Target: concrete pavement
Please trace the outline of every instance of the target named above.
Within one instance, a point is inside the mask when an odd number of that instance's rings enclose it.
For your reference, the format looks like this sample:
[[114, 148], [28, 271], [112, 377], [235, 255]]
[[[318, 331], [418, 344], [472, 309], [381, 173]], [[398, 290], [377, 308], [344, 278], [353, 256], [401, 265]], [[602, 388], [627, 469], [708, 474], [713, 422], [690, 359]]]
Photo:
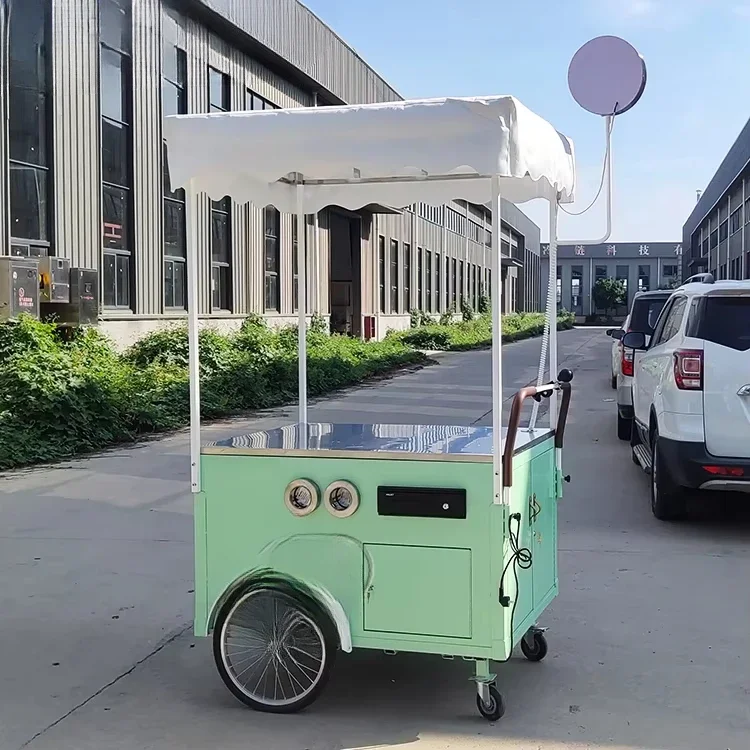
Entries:
[[[499, 670], [498, 686], [507, 702], [506, 718], [491, 727], [477, 716], [468, 665], [428, 657], [342, 654], [326, 693], [307, 713], [285, 718], [255, 714], [236, 703], [214, 672], [209, 643], [191, 636], [192, 529], [185, 433], [76, 462], [0, 478], [0, 657], [0, 750], [200, 749], [327, 750], [410, 744], [429, 750], [441, 748], [642, 748], [646, 750], [702, 750], [746, 747], [750, 729], [750, 609], [746, 583], [750, 569], [750, 525], [746, 519], [703, 513], [700, 519], [672, 527], [652, 520], [647, 501], [647, 483], [614, 433], [614, 405], [608, 383], [609, 341], [600, 330], [576, 330], [560, 336], [560, 364], [576, 370], [565, 461], [573, 480], [560, 507], [560, 596], [548, 612], [550, 655], [541, 665], [514, 659]], [[311, 407], [315, 420], [487, 423], [490, 407], [489, 352], [440, 356], [440, 364], [351, 391]], [[539, 340], [505, 347], [506, 396], [535, 378]], [[211, 438], [289, 422], [292, 410], [280, 410], [209, 429]]]

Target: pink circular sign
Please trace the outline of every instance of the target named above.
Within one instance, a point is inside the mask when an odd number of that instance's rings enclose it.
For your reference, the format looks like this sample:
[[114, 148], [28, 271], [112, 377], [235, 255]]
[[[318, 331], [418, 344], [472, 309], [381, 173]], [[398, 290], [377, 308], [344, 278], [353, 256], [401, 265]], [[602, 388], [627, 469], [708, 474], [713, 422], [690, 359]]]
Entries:
[[645, 88], [647, 77], [645, 61], [633, 46], [621, 38], [613, 36], [600, 36], [589, 41], [578, 50], [571, 61], [568, 72], [568, 81], [569, 89], [573, 97], [580, 106], [590, 112], [603, 116], [622, 114], [634, 106], [641, 97]]

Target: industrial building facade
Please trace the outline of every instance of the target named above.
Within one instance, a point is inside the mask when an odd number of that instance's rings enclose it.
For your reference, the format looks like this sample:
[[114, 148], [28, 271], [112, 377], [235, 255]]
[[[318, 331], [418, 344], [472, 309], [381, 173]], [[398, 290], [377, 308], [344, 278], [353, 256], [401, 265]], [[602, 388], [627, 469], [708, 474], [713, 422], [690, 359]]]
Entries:
[[[625, 317], [634, 293], [672, 287], [682, 279], [683, 244], [676, 242], [632, 242], [585, 245], [558, 245], [556, 298], [558, 307], [574, 313], [580, 322], [607, 311], [596, 309], [593, 292], [594, 286], [599, 279], [613, 278], [622, 281], [626, 291], [626, 299], [616, 312], [616, 317]], [[549, 270], [549, 244], [542, 244], [542, 294], [546, 299], [547, 281]]]
[[[68, 259], [72, 267], [98, 270], [101, 325], [122, 345], [167, 321], [184, 319], [186, 302], [185, 194], [169, 185], [168, 154], [162, 138], [163, 115], [392, 101], [402, 98], [298, 0], [6, 0], [0, 2], [0, 71], [6, 96], [0, 97], [0, 116], [7, 125], [0, 133], [0, 255], [51, 255]], [[474, 308], [489, 281], [491, 216], [487, 207], [455, 202], [445, 206], [416, 205], [405, 209], [370, 205], [354, 213], [332, 206], [307, 221], [306, 244], [309, 312], [330, 317], [332, 330], [363, 335], [369, 317], [379, 337], [389, 328], [406, 328], [412, 308], [437, 315], [466, 299]], [[198, 205], [199, 301], [201, 317], [222, 326], [238, 325], [249, 313], [261, 313], [278, 324], [295, 320], [297, 307], [296, 227], [292, 217], [269, 207], [237, 204], [228, 198], [214, 202], [201, 194]], [[514, 207], [506, 204], [502, 238], [506, 309], [539, 309], [539, 229]]]
[[699, 199], [683, 227], [683, 243], [686, 250], [685, 276], [703, 272], [710, 272], [718, 279], [734, 279], [738, 280], [750, 278], [750, 200], [750, 124], [749, 120]]

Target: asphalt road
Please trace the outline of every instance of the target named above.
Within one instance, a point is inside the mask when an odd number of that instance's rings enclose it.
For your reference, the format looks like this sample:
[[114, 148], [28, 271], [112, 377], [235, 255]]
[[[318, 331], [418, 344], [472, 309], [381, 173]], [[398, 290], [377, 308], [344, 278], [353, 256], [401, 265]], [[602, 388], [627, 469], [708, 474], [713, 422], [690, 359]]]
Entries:
[[[263, 750], [331, 750], [409, 745], [426, 750], [489, 748], [539, 750], [626, 748], [648, 750], [734, 750], [747, 747], [750, 729], [750, 520], [709, 498], [685, 524], [664, 525], [650, 517], [647, 478], [632, 465], [627, 447], [615, 439], [613, 392], [609, 388], [609, 342], [601, 329], [568, 331], [560, 336], [560, 363], [576, 371], [564, 464], [573, 479], [560, 506], [560, 595], [546, 614], [551, 654], [539, 665], [516, 658], [499, 670], [498, 686], [507, 701], [506, 717], [491, 726], [476, 713], [469, 665], [427, 657], [357, 653], [341, 657], [325, 695], [306, 713], [291, 717], [260, 715], [242, 708], [221, 684], [213, 666], [209, 643], [191, 636], [192, 528], [185, 433], [54, 467], [0, 477], [0, 750], [188, 750], [256, 748]], [[490, 407], [489, 352], [440, 356], [438, 364], [313, 404], [310, 417], [320, 421], [488, 423]], [[536, 378], [538, 339], [505, 347], [506, 396]], [[294, 413], [281, 410], [211, 428], [206, 436], [216, 437], [289, 422]]]

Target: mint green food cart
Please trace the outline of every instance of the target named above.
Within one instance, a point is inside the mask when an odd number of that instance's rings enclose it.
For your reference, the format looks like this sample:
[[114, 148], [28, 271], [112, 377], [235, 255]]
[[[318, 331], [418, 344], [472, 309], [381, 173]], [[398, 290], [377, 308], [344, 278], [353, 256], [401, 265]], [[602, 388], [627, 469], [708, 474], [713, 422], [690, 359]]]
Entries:
[[[249, 707], [285, 714], [309, 706], [322, 691], [339, 650], [370, 649], [460, 657], [474, 663], [478, 710], [495, 721], [505, 712], [491, 663], [508, 661], [516, 645], [530, 661], [542, 661], [548, 649], [540, 618], [557, 593], [557, 510], [563, 489], [562, 446], [571, 388], [569, 370], [545, 383], [544, 372], [557, 373], [555, 282], [557, 205], [572, 201], [575, 174], [572, 142], [511, 96], [423, 100], [383, 104], [165, 117], [172, 187], [186, 188], [191, 390], [191, 481], [195, 499], [195, 634], [213, 637], [216, 665], [229, 690]], [[374, 206], [442, 205], [454, 199], [492, 205], [490, 257], [493, 326], [491, 427], [312, 423], [308, 420], [306, 361], [306, 275], [312, 264], [303, 242], [298, 243], [299, 293], [299, 416], [296, 424], [201, 445], [197, 294], [200, 266], [195, 244], [199, 193], [297, 214], [298, 237], [304, 236], [307, 217], [332, 204], [353, 210]], [[516, 394], [506, 426], [502, 425], [501, 246], [501, 196], [512, 203], [544, 198], [550, 205], [550, 256], [545, 335], [538, 383]], [[531, 423], [521, 428], [521, 409], [526, 399], [532, 399]], [[536, 420], [540, 400], [548, 400], [549, 418]], [[370, 252], [371, 279], [377, 279], [377, 258]], [[363, 239], [363, 257], [375, 244]]]

